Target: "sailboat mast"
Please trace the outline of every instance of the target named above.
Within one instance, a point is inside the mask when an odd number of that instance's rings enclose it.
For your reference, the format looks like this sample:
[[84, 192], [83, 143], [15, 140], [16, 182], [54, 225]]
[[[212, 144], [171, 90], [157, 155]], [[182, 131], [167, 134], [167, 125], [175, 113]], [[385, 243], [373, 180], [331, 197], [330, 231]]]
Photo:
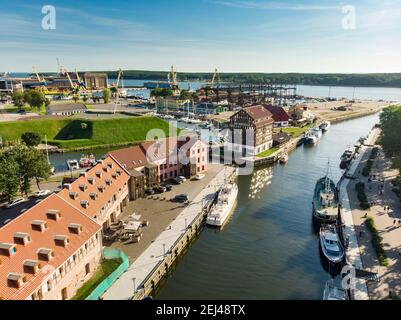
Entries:
[[46, 149], [46, 155], [48, 164], [50, 164], [49, 157], [48, 148], [47, 139], [47, 135], [45, 135], [45, 139]]

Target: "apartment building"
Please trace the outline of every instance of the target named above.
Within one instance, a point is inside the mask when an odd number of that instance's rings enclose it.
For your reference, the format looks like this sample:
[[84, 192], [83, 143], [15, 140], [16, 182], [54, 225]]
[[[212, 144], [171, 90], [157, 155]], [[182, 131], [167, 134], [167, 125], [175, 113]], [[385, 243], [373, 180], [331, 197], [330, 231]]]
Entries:
[[102, 257], [101, 226], [88, 216], [66, 201], [58, 195], [54, 194], [39, 203], [0, 229], [0, 300], [64, 300], [72, 298], [76, 292], [94, 273]]
[[98, 164], [86, 172], [81, 173], [80, 177], [72, 183], [64, 185], [64, 189], [59, 194], [63, 199], [87, 215], [95, 220], [98, 224], [102, 225], [104, 230], [108, 230], [111, 224], [118, 221], [118, 218], [129, 201], [129, 192], [128, 188], [129, 174], [116, 160], [109, 156], [104, 159], [99, 161]]

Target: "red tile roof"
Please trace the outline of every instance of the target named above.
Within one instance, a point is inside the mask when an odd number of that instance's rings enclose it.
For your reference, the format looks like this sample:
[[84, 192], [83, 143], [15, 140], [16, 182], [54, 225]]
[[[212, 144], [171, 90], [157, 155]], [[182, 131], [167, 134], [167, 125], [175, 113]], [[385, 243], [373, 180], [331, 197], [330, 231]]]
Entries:
[[[16, 248], [16, 252], [10, 256], [0, 254], [0, 299], [20, 300], [28, 298], [52, 273], [64, 263], [81, 247], [93, 236], [100, 231], [101, 226], [57, 195], [54, 194], [45, 199], [0, 229], [0, 244], [15, 244]], [[22, 274], [26, 279], [21, 288], [16, 288], [8, 286], [8, 277], [10, 273]], [[39, 261], [41, 268], [34, 274], [26, 273], [23, 265], [26, 260], [35, 260]], [[53, 249], [54, 256], [48, 261], [43, 261], [39, 259], [37, 251], [42, 248]], [[15, 233], [28, 234], [31, 240], [26, 244], [16, 244], [14, 239]], [[43, 232], [34, 230], [31, 223], [36, 220], [45, 222], [48, 226]], [[55, 236], [67, 236], [70, 242], [64, 247], [55, 244]], [[82, 226], [82, 231], [79, 235], [71, 232], [69, 228], [69, 224], [77, 224]], [[53, 212], [59, 212], [60, 217], [57, 221], [49, 218], [47, 214], [50, 210], [56, 210]]]
[[270, 105], [264, 105], [265, 108], [271, 113], [272, 113], [274, 121], [277, 122], [284, 122], [289, 121], [289, 116], [286, 111], [282, 107]]
[[263, 119], [272, 117], [272, 114], [265, 108], [261, 105], [256, 105], [254, 106], [246, 107], [241, 110], [243, 110], [252, 118], [255, 120]]
[[[81, 176], [70, 185], [69, 189], [65, 188], [59, 194], [62, 198], [92, 218], [96, 216], [112, 197], [116, 193], [120, 190], [129, 179], [129, 173], [115, 160], [110, 155], [85, 173], [85, 176]], [[81, 206], [85, 202], [89, 204], [85, 207]], [[98, 189], [102, 187], [104, 188], [102, 190]]]

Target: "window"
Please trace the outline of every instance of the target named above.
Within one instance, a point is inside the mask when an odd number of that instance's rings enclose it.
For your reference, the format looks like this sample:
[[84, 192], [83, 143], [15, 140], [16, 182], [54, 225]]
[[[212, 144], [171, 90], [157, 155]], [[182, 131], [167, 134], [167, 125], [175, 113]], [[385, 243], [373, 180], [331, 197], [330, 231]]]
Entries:
[[90, 264], [89, 263], [85, 265], [85, 275], [88, 275], [90, 272]]

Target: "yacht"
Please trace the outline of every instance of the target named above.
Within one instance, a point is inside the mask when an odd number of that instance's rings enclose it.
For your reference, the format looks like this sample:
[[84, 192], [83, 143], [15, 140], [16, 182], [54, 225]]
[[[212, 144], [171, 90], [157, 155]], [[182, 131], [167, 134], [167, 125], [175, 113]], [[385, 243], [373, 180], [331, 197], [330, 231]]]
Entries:
[[324, 121], [324, 123], [323, 121], [319, 127], [323, 132], [327, 132], [330, 128], [331, 126], [331, 122], [327, 121]]
[[339, 237], [337, 230], [335, 225], [323, 225], [320, 230], [319, 234], [320, 240], [320, 247], [324, 255], [328, 261], [334, 264], [338, 264], [342, 262], [344, 258], [344, 249]]
[[207, 217], [206, 222], [209, 226], [222, 227], [227, 220], [234, 207], [238, 193], [238, 186], [234, 181], [229, 183], [225, 183], [219, 191], [217, 203], [213, 206]]
[[79, 162], [76, 160], [67, 160], [67, 166], [69, 170], [76, 170], [80, 169]]
[[341, 160], [340, 167], [342, 169], [346, 169], [351, 162], [354, 158], [356, 154], [356, 148], [353, 146], [349, 146], [345, 151], [341, 157], [340, 160]]
[[305, 134], [304, 139], [304, 143], [307, 145], [313, 145], [317, 144], [318, 140], [318, 137], [310, 132], [309, 132]]

